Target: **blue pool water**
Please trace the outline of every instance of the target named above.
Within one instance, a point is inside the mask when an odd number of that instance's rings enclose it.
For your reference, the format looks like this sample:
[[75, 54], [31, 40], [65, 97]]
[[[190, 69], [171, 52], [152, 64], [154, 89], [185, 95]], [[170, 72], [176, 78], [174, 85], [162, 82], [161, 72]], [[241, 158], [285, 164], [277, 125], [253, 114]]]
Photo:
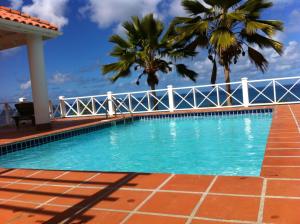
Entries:
[[255, 176], [259, 175], [271, 122], [272, 114], [250, 114], [248, 115], [236, 115], [230, 116], [175, 118], [165, 119], [139, 120], [123, 125], [113, 126], [90, 133], [54, 142], [1, 156], [0, 161], [0, 167], [15, 168], [25, 168], [75, 170], [118, 171], [199, 174], [240, 175]]

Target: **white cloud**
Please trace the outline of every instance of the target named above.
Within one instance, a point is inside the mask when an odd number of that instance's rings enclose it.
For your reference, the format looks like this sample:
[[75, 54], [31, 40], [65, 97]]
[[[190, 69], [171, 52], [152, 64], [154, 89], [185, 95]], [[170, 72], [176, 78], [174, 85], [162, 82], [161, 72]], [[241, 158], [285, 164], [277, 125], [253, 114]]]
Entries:
[[33, 3], [30, 5], [26, 5], [22, 7], [22, 11], [36, 17], [44, 19], [56, 25], [61, 29], [64, 26], [68, 24], [68, 20], [65, 16], [65, 13], [67, 8], [67, 4], [69, 0], [33, 0]]
[[197, 61], [195, 61], [193, 65], [193, 69], [198, 73], [199, 73], [200, 77], [203, 73], [203, 75], [208, 74], [212, 73], [211, 72], [212, 67], [212, 63], [207, 57], [206, 59]]
[[26, 82], [20, 84], [20, 89], [22, 90], [26, 90], [30, 88], [31, 88], [31, 81], [30, 80]]
[[124, 21], [129, 20], [131, 16], [135, 15], [140, 16], [150, 13], [158, 14], [157, 8], [159, 4], [163, 0], [99, 0], [88, 0], [88, 4], [80, 9], [78, 10], [82, 15], [87, 16], [101, 28], [105, 28], [122, 23]]
[[287, 25], [287, 28], [286, 28], [288, 32], [300, 32], [300, 27], [299, 23], [300, 19], [300, 10], [294, 9], [291, 13], [289, 17], [289, 21]]
[[50, 83], [55, 84], [62, 84], [72, 79], [70, 77], [68, 74], [59, 73], [56, 73], [56, 75], [55, 73], [49, 81]]
[[19, 10], [23, 4], [23, 0], [10, 0], [10, 6], [8, 7], [15, 9], [15, 10]]
[[283, 71], [285, 71], [291, 69], [297, 69], [300, 62], [300, 46], [298, 42], [294, 41], [290, 41], [286, 47], [284, 52], [282, 56], [281, 57], [279, 56], [274, 57], [274, 54], [273, 57], [269, 60], [271, 61], [270, 65], [270, 69], [273, 69], [278, 72]]
[[174, 16], [182, 16], [186, 15], [186, 13], [184, 9], [181, 4], [181, 0], [174, 0], [169, 6], [169, 15]]

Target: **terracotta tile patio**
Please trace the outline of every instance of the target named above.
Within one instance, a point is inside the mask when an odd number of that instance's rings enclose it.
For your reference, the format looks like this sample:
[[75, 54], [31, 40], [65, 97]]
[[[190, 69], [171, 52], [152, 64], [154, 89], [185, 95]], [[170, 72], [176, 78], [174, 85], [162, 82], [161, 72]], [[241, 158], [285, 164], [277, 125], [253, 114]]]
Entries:
[[99, 223], [110, 224], [114, 223], [139, 224], [171, 224], [190, 223], [194, 224], [225, 223], [300, 223], [300, 138], [299, 133], [300, 105], [276, 106], [260, 177], [238, 177], [164, 174], [121, 173], [83, 172], [14, 169], [0, 169], [0, 223]]

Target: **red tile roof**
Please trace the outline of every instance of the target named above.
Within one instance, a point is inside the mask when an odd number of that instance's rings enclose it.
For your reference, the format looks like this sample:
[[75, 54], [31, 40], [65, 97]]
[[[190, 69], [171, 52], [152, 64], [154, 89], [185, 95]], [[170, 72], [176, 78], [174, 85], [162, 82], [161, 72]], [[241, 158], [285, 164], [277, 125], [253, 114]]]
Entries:
[[16, 10], [11, 9], [3, 6], [0, 6], [0, 18], [25, 24], [35, 26], [42, 28], [53, 30], [58, 30], [58, 27], [52, 24], [47, 21], [39, 19], [40, 18], [33, 17], [29, 15]]

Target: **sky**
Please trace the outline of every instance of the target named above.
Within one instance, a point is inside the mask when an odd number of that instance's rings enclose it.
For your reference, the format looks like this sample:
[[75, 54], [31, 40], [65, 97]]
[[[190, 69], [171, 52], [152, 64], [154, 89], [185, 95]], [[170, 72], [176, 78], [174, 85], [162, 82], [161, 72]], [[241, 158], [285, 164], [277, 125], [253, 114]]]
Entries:
[[[49, 21], [57, 25], [63, 34], [55, 39], [49, 40], [44, 43], [46, 70], [48, 85], [49, 97], [53, 100], [57, 100], [59, 96], [69, 97], [105, 94], [108, 90], [117, 93], [149, 89], [143, 78], [139, 87], [135, 83], [137, 76], [134, 72], [130, 77], [119, 80], [115, 83], [111, 83], [107, 76], [101, 75], [101, 65], [116, 61], [108, 55], [113, 46], [107, 41], [111, 35], [116, 33], [122, 34], [122, 22], [129, 20], [132, 15], [142, 16], [149, 13], [153, 13], [167, 24], [171, 21], [174, 16], [183, 16], [185, 13], [179, 0], [22, 0], [0, 0], [0, 5], [10, 7]], [[245, 57], [232, 67], [231, 80], [237, 81], [244, 77], [251, 79], [260, 79], [290, 76], [298, 76], [300, 71], [300, 0], [271, 0], [274, 4], [273, 8], [267, 11], [263, 15], [265, 19], [274, 19], [283, 21], [286, 29], [281, 33], [277, 33], [276, 39], [284, 43], [284, 52], [282, 56], [277, 55], [274, 51], [267, 49], [262, 51], [270, 63], [268, 71], [263, 74]], [[31, 89], [26, 46], [0, 51], [0, 102], [15, 101], [21, 97], [31, 98]], [[212, 65], [207, 58], [207, 52], [200, 49], [198, 56], [185, 62], [199, 74], [196, 83], [178, 76], [175, 72], [168, 75], [159, 74], [160, 81], [157, 88], [165, 88], [170, 84], [177, 87], [209, 84]], [[223, 73], [219, 68], [218, 82], [224, 82]]]

